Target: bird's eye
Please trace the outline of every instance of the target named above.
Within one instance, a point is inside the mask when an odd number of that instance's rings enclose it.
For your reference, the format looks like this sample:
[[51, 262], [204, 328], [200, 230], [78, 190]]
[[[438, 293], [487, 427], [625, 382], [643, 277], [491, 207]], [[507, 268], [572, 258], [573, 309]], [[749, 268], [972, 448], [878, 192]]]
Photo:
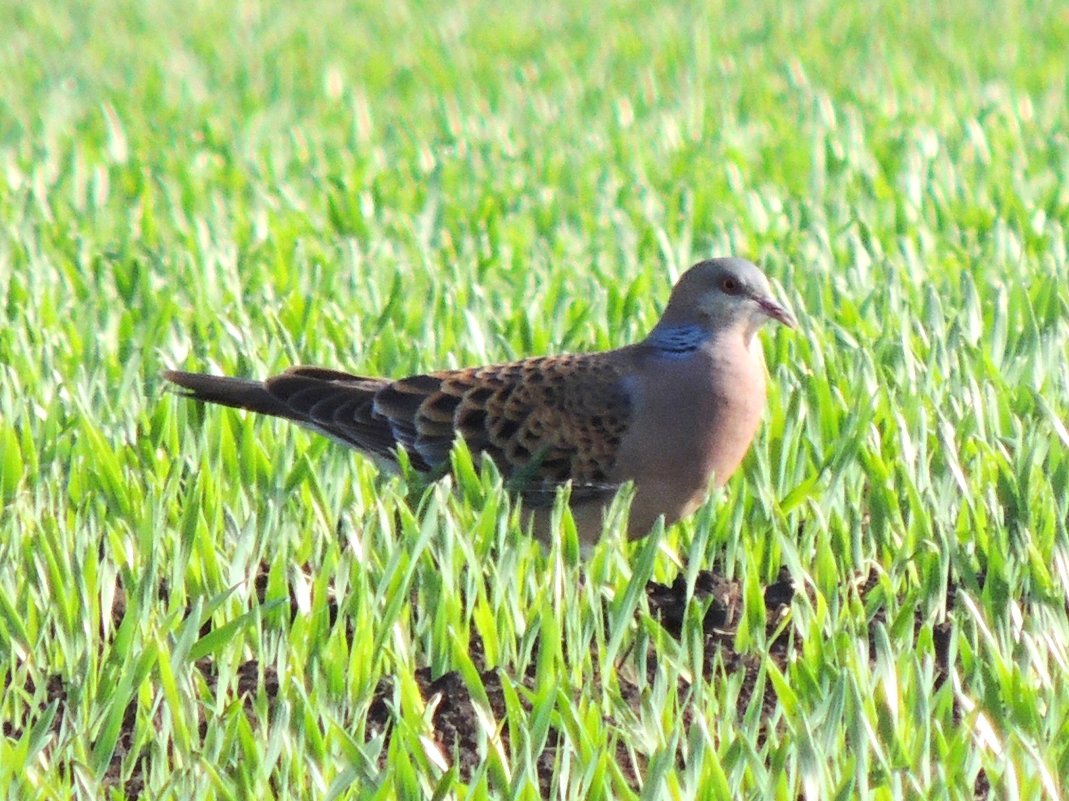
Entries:
[[732, 295], [740, 294], [741, 288], [740, 282], [732, 276], [726, 276], [722, 278], [720, 286], [723, 292]]

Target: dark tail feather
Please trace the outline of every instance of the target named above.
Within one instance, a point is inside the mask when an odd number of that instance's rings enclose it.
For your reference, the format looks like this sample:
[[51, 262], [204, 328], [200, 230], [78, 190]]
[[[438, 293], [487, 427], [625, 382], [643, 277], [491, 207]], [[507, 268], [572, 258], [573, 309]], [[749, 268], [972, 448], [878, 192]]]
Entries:
[[297, 416], [291, 408], [271, 395], [261, 381], [168, 370], [162, 374], [165, 379], [180, 388], [180, 394], [198, 401], [214, 403], [302, 422], [305, 422], [305, 418]]

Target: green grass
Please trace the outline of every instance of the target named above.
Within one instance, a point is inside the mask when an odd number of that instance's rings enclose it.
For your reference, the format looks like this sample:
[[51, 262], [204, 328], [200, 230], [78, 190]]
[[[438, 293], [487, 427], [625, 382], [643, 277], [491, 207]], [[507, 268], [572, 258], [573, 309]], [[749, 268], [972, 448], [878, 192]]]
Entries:
[[[0, 9], [0, 548], [0, 795], [13, 798], [122, 797], [136, 774], [149, 798], [539, 798], [538, 759], [551, 743], [552, 798], [971, 799], [981, 770], [994, 798], [1059, 798], [1069, 775], [1069, 239], [1069, 112], [1066, 108], [1069, 14], [1059, 3], [841, 4], [536, 3], [514, 11], [495, 3], [419, 4], [149, 3], [4, 3]], [[299, 361], [385, 374], [629, 343], [653, 325], [673, 279], [693, 260], [734, 252], [761, 263], [803, 321], [799, 330], [766, 332], [771, 407], [745, 468], [703, 512], [658, 537], [630, 545], [613, 536], [582, 561], [570, 537], [547, 551], [521, 537], [493, 476], [468, 474], [421, 497], [358, 457], [290, 426], [182, 402], [164, 393], [159, 370], [176, 366], [258, 376]], [[757, 670], [754, 702], [738, 703], [742, 674], [724, 661], [705, 679], [700, 609], [691, 609], [677, 641], [650, 616], [644, 586], [715, 564], [742, 589], [734, 646]], [[458, 672], [482, 716], [475, 772], [461, 777], [429, 743], [434, 703], [418, 691], [418, 669]], [[782, 624], [788, 659], [775, 661], [761, 591], [785, 566], [799, 589]], [[496, 720], [469, 646], [478, 639], [501, 680], [508, 720]], [[381, 679], [394, 723], [389, 738], [367, 724]], [[243, 702], [238, 669], [254, 658], [261, 680]], [[938, 681], [936, 633], [949, 630], [949, 675]], [[642, 765], [637, 784], [621, 765]]]

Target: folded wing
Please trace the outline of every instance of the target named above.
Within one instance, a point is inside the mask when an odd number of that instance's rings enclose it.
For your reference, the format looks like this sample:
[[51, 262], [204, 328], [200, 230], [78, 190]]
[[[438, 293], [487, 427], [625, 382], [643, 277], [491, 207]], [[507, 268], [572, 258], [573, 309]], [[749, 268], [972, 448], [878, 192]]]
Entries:
[[291, 419], [382, 460], [395, 461], [398, 447], [404, 449], [416, 470], [430, 471], [447, 463], [455, 437], [462, 436], [473, 455], [491, 458], [505, 478], [528, 499], [552, 502], [553, 488], [569, 480], [574, 484], [573, 495], [607, 494], [617, 487], [612, 481], [616, 454], [629, 425], [633, 406], [623, 367], [611, 353], [543, 357], [499, 365], [418, 375], [395, 381], [360, 376], [314, 367], [296, 367], [262, 382], [170, 371], [164, 375], [193, 398]]

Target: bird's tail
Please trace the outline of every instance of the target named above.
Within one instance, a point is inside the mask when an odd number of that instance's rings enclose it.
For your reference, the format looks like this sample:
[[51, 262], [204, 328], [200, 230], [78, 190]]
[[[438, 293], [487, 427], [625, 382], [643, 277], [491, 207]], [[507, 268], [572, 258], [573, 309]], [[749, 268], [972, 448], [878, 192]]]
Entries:
[[162, 374], [165, 379], [178, 387], [180, 394], [198, 401], [214, 403], [302, 422], [304, 418], [300, 417], [288, 406], [277, 399], [268, 392], [263, 382], [254, 380], [168, 370]]

